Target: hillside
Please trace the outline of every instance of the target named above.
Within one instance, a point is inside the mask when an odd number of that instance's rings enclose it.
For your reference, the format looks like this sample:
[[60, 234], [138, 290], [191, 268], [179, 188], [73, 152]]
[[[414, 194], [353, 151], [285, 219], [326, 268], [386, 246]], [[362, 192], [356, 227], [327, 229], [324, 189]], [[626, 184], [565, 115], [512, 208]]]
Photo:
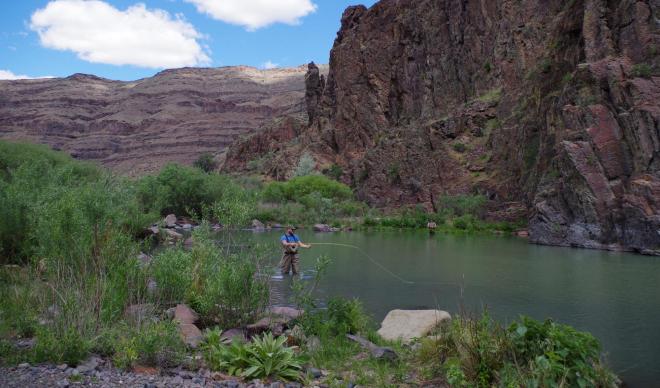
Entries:
[[190, 164], [203, 152], [218, 153], [238, 136], [250, 132], [280, 114], [298, 114], [304, 110], [304, 68], [260, 70], [248, 67], [224, 67], [220, 68], [187, 68], [163, 71], [152, 77], [130, 82], [113, 81], [89, 75], [77, 74], [66, 78], [11, 81], [0, 81], [0, 138], [41, 143], [66, 152], [79, 159], [98, 161], [118, 172], [135, 175], [156, 171], [164, 164], [171, 161]]

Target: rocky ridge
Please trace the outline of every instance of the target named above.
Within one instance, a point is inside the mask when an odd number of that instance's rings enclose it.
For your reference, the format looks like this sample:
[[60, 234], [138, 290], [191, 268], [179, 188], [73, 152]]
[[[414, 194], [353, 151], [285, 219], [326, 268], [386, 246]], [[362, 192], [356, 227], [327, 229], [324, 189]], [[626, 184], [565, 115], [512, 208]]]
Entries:
[[357, 6], [346, 9], [332, 51], [328, 76], [322, 78], [312, 63], [308, 66], [306, 100], [309, 122], [283, 120], [239, 142], [228, 152], [227, 165], [234, 169], [258, 169], [281, 180], [287, 173], [278, 166], [295, 165], [303, 152], [313, 154], [320, 170], [334, 164], [343, 168], [342, 180], [356, 188], [361, 198], [380, 208], [419, 203], [433, 211], [441, 196], [480, 193], [489, 197], [490, 216], [495, 219], [528, 219], [531, 241], [539, 243], [660, 254], [660, 60], [657, 52], [660, 45], [658, 1], [552, 0], [515, 1], [451, 0], [382, 0], [370, 8]]
[[42, 143], [67, 152], [80, 159], [97, 161], [121, 173], [136, 175], [155, 171], [168, 162], [191, 164], [204, 151], [217, 154], [239, 136], [250, 132], [280, 115], [304, 113], [305, 88], [304, 83], [305, 68], [259, 70], [248, 66], [216, 68], [186, 68], [163, 71], [152, 77], [130, 82], [114, 81], [83, 74], [76, 74], [66, 78], [10, 81], [0, 81], [0, 138]]

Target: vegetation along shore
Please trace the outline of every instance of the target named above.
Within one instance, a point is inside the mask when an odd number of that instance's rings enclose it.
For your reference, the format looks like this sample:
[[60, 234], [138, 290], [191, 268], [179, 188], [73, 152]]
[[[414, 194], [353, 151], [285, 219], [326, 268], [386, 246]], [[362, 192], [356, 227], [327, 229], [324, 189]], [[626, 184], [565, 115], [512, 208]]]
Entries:
[[[319, 257], [314, 279], [296, 280], [290, 307], [271, 307], [266, 248], [244, 243], [245, 236], [237, 231], [257, 219], [266, 223], [327, 224], [339, 227], [425, 227], [429, 221], [437, 222], [439, 230], [452, 232], [515, 231], [518, 225], [491, 224], [481, 218], [483, 202], [479, 197], [442, 198], [438, 213], [424, 217], [413, 209], [398, 215], [384, 215], [355, 200], [351, 188], [322, 175], [301, 175], [286, 182], [268, 183], [219, 175], [202, 169], [168, 164], [159, 174], [138, 179], [121, 178], [102, 169], [40, 146], [1, 142], [0, 147], [0, 252], [2, 259], [0, 295], [0, 358], [3, 370], [0, 382], [8, 387], [38, 381], [44, 385], [167, 386], [436, 386], [470, 387], [475, 386], [618, 386], [618, 378], [602, 363], [598, 341], [589, 334], [549, 320], [542, 323], [525, 316], [504, 327], [485, 312], [475, 315], [463, 311], [425, 324], [423, 318], [410, 318], [424, 327], [409, 338], [386, 333], [385, 326], [398, 330], [395, 316], [379, 330], [358, 299], [319, 300], [315, 289], [328, 265], [327, 258]], [[168, 214], [176, 214], [194, 222], [191, 244], [184, 244], [178, 233], [167, 228]], [[214, 233], [213, 224], [225, 230]]]

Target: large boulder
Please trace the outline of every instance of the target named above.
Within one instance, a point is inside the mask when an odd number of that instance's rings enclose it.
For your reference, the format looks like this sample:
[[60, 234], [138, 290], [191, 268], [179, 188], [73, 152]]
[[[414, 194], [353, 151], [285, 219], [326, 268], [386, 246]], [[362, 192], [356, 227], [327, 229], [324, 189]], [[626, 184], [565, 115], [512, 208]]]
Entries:
[[183, 342], [187, 345], [192, 348], [197, 348], [203, 339], [203, 335], [199, 328], [193, 324], [179, 324], [179, 329], [181, 338]]
[[174, 313], [174, 320], [178, 321], [181, 324], [194, 324], [199, 318], [198, 314], [188, 306], [184, 304], [180, 304], [176, 306]]
[[415, 338], [420, 338], [427, 335], [442, 322], [452, 319], [450, 314], [444, 311], [438, 310], [392, 310], [387, 315], [382, 323], [378, 333], [381, 337], [387, 340], [401, 340], [405, 343], [411, 342]]
[[195, 348], [200, 344], [203, 339], [203, 335], [200, 329], [194, 324], [199, 318], [197, 313], [185, 304], [178, 304], [174, 310], [174, 319], [178, 324], [180, 335], [184, 343], [190, 347]]

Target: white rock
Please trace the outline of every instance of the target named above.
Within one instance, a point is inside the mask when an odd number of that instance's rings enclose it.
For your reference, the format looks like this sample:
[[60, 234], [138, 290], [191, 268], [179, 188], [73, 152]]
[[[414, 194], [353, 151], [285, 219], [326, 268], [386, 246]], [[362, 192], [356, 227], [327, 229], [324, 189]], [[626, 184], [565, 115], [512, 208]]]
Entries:
[[164, 220], [165, 224], [168, 228], [172, 228], [176, 226], [177, 217], [173, 214], [170, 214], [166, 216]]
[[444, 311], [438, 310], [392, 310], [387, 315], [382, 323], [378, 333], [381, 337], [387, 340], [401, 340], [405, 343], [409, 343], [412, 339], [424, 337], [442, 322], [451, 319], [450, 314]]

